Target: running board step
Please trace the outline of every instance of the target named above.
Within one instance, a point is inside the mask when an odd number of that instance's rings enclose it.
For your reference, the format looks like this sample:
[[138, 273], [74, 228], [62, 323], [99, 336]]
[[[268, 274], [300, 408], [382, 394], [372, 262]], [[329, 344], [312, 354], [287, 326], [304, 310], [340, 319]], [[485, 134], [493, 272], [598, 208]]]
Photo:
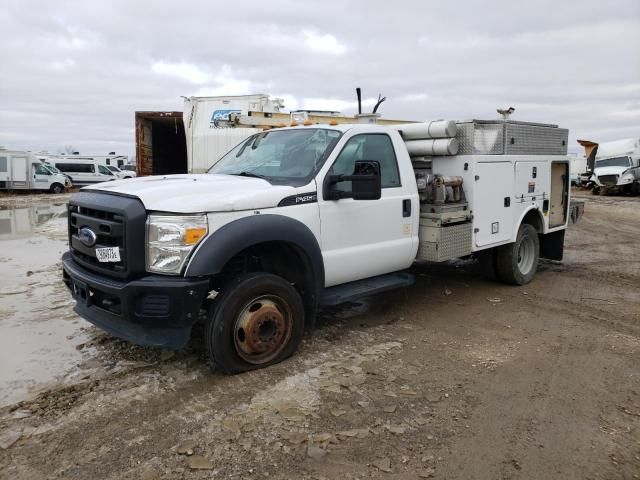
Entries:
[[392, 273], [369, 278], [332, 287], [326, 288], [319, 304], [325, 306], [336, 305], [356, 300], [368, 296], [394, 289], [409, 286], [414, 283], [414, 275], [407, 273]]

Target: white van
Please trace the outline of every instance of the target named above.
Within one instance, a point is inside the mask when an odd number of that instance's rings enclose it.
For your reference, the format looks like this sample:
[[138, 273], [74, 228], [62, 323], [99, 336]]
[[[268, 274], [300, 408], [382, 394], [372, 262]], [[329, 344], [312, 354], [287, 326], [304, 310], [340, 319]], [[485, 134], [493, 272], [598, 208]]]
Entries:
[[83, 186], [120, 179], [105, 166], [93, 160], [77, 160], [73, 161], [62, 159], [64, 160], [53, 160], [53, 165], [62, 172], [70, 177], [74, 185]]
[[125, 179], [134, 178], [136, 177], [136, 173], [135, 171], [121, 170], [121, 169], [117, 167], [112, 165], [108, 165], [107, 168], [119, 179]]
[[105, 166], [110, 166], [112, 165], [121, 168], [128, 163], [128, 157], [124, 155], [116, 155], [115, 152], [111, 152], [107, 155], [81, 155], [77, 153], [71, 154], [63, 154], [58, 157], [63, 161], [75, 162], [79, 160], [84, 161], [96, 162], [96, 164], [101, 164]]

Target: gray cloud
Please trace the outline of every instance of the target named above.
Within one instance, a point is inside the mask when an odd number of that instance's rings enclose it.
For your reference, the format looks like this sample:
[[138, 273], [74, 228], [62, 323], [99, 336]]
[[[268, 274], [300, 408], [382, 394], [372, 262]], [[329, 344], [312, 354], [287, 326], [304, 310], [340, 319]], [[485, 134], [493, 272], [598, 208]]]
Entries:
[[181, 95], [258, 93], [263, 92], [285, 97], [289, 107], [354, 109], [354, 86], [362, 86], [367, 98], [382, 93], [389, 98], [381, 110], [385, 117], [412, 119], [495, 117], [495, 107], [515, 105], [517, 119], [557, 123], [571, 129], [571, 139], [588, 138], [602, 141], [625, 137], [640, 137], [640, 3], [636, 0], [621, 1], [447, 2], [309, 2], [289, 1], [253, 2], [106, 2], [11, 0], [0, 10], [0, 60], [0, 143], [13, 148], [54, 151], [71, 144], [86, 153], [116, 152], [133, 154], [133, 112], [137, 110], [182, 110]]

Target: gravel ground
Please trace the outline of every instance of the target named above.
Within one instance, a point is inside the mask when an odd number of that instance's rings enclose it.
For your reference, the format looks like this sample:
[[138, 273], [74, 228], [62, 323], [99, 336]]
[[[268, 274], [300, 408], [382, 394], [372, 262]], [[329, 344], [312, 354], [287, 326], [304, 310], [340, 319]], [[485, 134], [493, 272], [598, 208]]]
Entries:
[[[536, 280], [523, 288], [484, 281], [474, 262], [414, 266], [415, 286], [321, 313], [318, 327], [294, 358], [268, 369], [231, 377], [207, 370], [198, 331], [187, 349], [176, 353], [133, 346], [109, 336], [77, 319], [59, 289], [47, 294], [60, 296], [46, 320], [71, 326], [72, 333], [56, 340], [61, 351], [74, 350], [62, 378], [0, 409], [0, 478], [122, 479], [294, 478], [298, 479], [413, 478], [470, 479], [640, 479], [640, 198], [585, 196], [585, 217], [568, 231], [564, 263], [542, 262]], [[24, 283], [0, 297], [0, 306], [28, 304], [10, 317], [25, 319], [30, 307], [37, 317], [40, 284], [55, 285], [58, 274], [55, 263], [44, 267], [35, 282], [19, 271]], [[64, 235], [64, 221], [37, 233], [55, 241]]]

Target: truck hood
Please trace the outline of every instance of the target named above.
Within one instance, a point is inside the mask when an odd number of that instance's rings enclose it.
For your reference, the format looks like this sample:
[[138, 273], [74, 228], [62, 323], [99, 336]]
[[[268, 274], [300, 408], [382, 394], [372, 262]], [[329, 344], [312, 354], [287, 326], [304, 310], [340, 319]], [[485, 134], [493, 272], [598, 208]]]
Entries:
[[626, 170], [630, 168], [629, 166], [610, 166], [606, 167], [597, 167], [594, 169], [594, 173], [596, 176], [613, 175], [619, 175]]
[[226, 175], [197, 174], [181, 175], [151, 176], [105, 182], [87, 187], [81, 190], [121, 194], [138, 197], [142, 202], [147, 210], [180, 213], [235, 211], [276, 207], [283, 198], [299, 193], [300, 189], [289, 186], [272, 185], [268, 181], [257, 178]]

